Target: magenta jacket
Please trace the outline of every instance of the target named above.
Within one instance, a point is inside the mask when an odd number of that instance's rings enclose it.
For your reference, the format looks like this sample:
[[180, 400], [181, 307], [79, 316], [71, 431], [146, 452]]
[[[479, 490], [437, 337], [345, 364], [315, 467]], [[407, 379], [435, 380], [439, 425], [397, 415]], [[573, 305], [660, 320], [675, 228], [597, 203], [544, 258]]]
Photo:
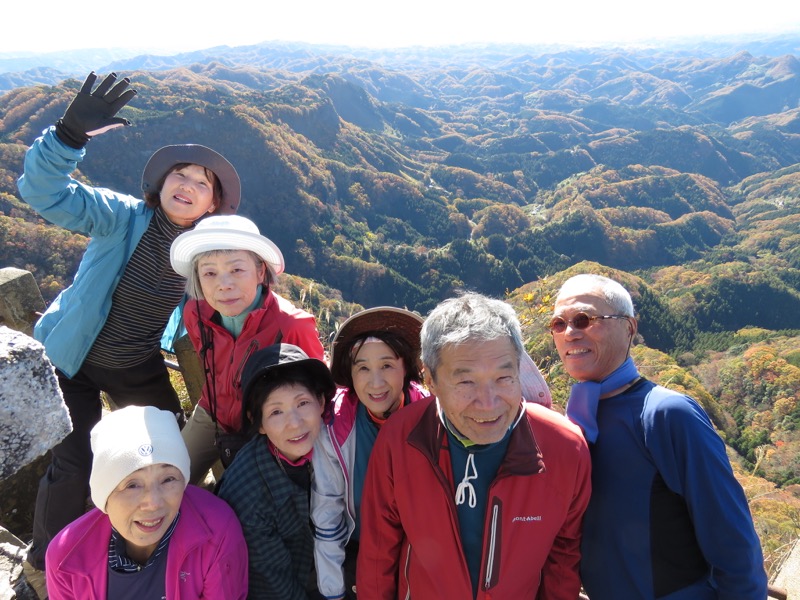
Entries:
[[[248, 588], [248, 561], [247, 548], [239, 521], [231, 508], [223, 501], [205, 490], [189, 485], [185, 491], [181, 505], [181, 515], [168, 546], [166, 585], [166, 600], [212, 599], [245, 600]], [[112, 527], [107, 515], [95, 508], [66, 527], [54, 538], [48, 547], [46, 557], [46, 579], [49, 598], [53, 600], [107, 600], [108, 548]]]

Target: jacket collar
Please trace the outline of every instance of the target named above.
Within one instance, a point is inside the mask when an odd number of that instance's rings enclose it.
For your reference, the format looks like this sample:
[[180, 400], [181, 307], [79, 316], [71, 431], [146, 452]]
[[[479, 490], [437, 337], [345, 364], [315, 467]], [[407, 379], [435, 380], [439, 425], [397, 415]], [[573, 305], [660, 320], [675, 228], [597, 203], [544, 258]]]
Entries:
[[[61, 567], [67, 574], [82, 575], [93, 572], [99, 559], [104, 566], [103, 572], [106, 572], [108, 545], [111, 534], [111, 525], [108, 516], [95, 508], [81, 518], [85, 522], [80, 535], [62, 560]], [[175, 559], [183, 557], [193, 548], [210, 539], [212, 534], [195, 504], [195, 496], [198, 491], [190, 485], [186, 488], [181, 504], [181, 517], [171, 539], [168, 554], [168, 566]]]
[[[531, 475], [545, 472], [545, 465], [544, 458], [536, 441], [531, 425], [532, 416], [527, 403], [523, 403], [523, 409], [527, 413], [526, 418], [522, 418], [512, 431], [507, 451], [498, 471], [498, 476], [505, 475]], [[407, 441], [410, 445], [416, 448], [431, 461], [432, 465], [439, 466], [439, 453], [446, 449], [446, 430], [438, 416], [436, 399], [431, 397], [421, 417], [408, 434]]]

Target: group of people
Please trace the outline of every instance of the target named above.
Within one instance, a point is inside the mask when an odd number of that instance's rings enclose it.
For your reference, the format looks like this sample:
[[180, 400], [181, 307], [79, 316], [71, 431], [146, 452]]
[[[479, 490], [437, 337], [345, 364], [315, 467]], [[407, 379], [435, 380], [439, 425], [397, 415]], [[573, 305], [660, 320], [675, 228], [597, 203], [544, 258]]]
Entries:
[[[235, 168], [219, 153], [200, 145], [173, 145], [154, 152], [142, 177], [144, 200], [87, 185], [71, 177], [91, 137], [130, 123], [116, 115], [135, 95], [128, 80], [109, 75], [97, 87], [92, 73], [59, 121], [28, 149], [19, 188], [23, 199], [49, 221], [91, 237], [73, 284], [52, 303], [34, 329], [54, 365], [74, 429], [55, 449], [37, 497], [28, 568], [45, 572], [50, 598], [269, 598], [277, 600], [363, 598], [525, 598], [576, 600], [582, 587], [592, 600], [737, 598], [764, 600], [767, 586], [761, 549], [742, 489], [735, 479], [722, 441], [697, 402], [640, 376], [629, 354], [638, 329], [631, 296], [618, 282], [593, 274], [567, 279], [557, 295], [550, 330], [566, 371], [575, 379], [565, 416], [551, 409], [546, 382], [525, 351], [519, 320], [510, 304], [473, 292], [442, 301], [426, 318], [398, 307], [375, 307], [356, 313], [339, 326], [326, 361], [314, 318], [272, 290], [285, 265], [281, 250], [238, 212], [241, 185]], [[185, 327], [206, 373], [201, 398], [187, 420], [170, 383], [161, 352]], [[198, 486], [218, 459], [225, 469], [213, 490]], [[117, 409], [102, 416], [102, 391]]]

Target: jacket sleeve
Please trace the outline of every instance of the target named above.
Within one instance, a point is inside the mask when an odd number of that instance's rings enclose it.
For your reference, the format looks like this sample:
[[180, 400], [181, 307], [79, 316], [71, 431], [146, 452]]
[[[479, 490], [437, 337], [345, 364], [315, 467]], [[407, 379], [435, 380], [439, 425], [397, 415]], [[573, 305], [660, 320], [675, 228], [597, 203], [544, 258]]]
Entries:
[[241, 525], [232, 510], [230, 516], [217, 533], [216, 555], [205, 577], [203, 598], [224, 598], [232, 600], [246, 600], [248, 593], [248, 552]]
[[101, 188], [93, 188], [74, 179], [69, 175], [77, 168], [78, 162], [84, 157], [85, 150], [75, 150], [63, 144], [55, 135], [53, 126], [36, 139], [25, 155], [23, 175], [18, 179], [18, 188], [24, 201], [50, 222], [66, 229], [93, 237], [107, 235], [122, 228], [126, 229], [132, 204], [136, 199]]
[[359, 600], [371, 600], [378, 599], [393, 600], [397, 597], [399, 565], [405, 537], [400, 518], [394, 492], [394, 480], [389, 437], [385, 435], [378, 435], [368, 465], [364, 484], [361, 507], [361, 532], [356, 575]]
[[314, 474], [311, 491], [311, 516], [314, 528], [314, 549], [319, 591], [327, 598], [342, 598], [345, 593], [343, 569], [345, 558], [345, 546], [349, 535], [347, 513], [347, 490], [343, 471], [332, 443], [327, 426], [319, 436], [312, 459]]
[[724, 445], [703, 409], [692, 399], [673, 392], [661, 393], [662, 388], [656, 388], [647, 403], [652, 410], [646, 409], [644, 415], [645, 441], [658, 470], [671, 490], [684, 497], [694, 526], [696, 538], [706, 560], [712, 568], [719, 600], [763, 600], [767, 595], [767, 580], [760, 541], [755, 530], [744, 491], [734, 476]]
[[563, 523], [553, 543], [542, 571], [542, 579], [537, 596], [537, 600], [575, 600], [581, 588], [579, 568], [581, 554], [580, 549], [582, 534], [583, 517], [591, 495], [591, 457], [586, 443], [582, 436], [577, 436], [575, 453], [577, 458], [574, 464], [574, 480], [571, 500]]

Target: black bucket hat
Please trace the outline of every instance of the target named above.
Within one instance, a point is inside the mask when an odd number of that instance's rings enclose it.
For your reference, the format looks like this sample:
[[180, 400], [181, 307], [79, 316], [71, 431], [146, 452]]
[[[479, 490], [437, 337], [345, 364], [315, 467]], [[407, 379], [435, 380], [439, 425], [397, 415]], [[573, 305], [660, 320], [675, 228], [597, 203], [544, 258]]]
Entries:
[[158, 183], [174, 165], [184, 163], [200, 165], [213, 171], [220, 181], [224, 196], [220, 205], [213, 213], [219, 215], [228, 215], [236, 213], [240, 202], [241, 192], [241, 183], [237, 172], [230, 162], [217, 152], [207, 147], [198, 144], [167, 145], [156, 151], [150, 158], [145, 167], [142, 178], [142, 188], [144, 192], [156, 192]]
[[361, 311], [348, 318], [339, 328], [333, 340], [331, 347], [331, 371], [337, 384], [347, 386], [348, 377], [344, 367], [346, 354], [351, 342], [358, 338], [365, 337], [370, 333], [391, 332], [404, 339], [412, 349], [414, 357], [418, 360], [420, 353], [420, 333], [424, 319], [416, 313], [401, 308], [386, 306], [380, 306]]
[[267, 373], [275, 373], [288, 368], [301, 366], [311, 372], [312, 376], [322, 384], [326, 408], [336, 392], [336, 386], [330, 371], [324, 362], [315, 358], [310, 358], [300, 347], [290, 344], [281, 343], [272, 345], [255, 352], [246, 362], [242, 375], [242, 386], [244, 405], [248, 404], [249, 396], [255, 384]]

